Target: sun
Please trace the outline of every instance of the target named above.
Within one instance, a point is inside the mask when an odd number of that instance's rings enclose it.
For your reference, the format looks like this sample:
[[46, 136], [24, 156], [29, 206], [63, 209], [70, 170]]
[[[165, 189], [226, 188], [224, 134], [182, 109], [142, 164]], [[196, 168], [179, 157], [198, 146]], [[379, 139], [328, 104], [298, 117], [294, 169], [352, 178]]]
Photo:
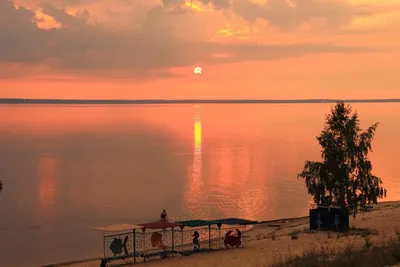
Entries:
[[193, 71], [194, 74], [198, 75], [202, 74], [202, 68], [198, 66], [199, 67], [195, 67]]

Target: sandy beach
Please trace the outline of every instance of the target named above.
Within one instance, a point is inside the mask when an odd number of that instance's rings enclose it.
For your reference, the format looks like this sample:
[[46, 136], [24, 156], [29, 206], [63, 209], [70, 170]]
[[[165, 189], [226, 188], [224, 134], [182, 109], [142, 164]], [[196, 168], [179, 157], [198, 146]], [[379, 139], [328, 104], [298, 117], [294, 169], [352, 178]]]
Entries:
[[[309, 218], [307, 217], [281, 220], [259, 224], [251, 230], [246, 233], [245, 247], [236, 249], [231, 249], [189, 256], [178, 256], [160, 260], [156, 259], [145, 263], [139, 263], [140, 266], [155, 267], [165, 267], [169, 266], [178, 267], [190, 266], [194, 267], [215, 266], [241, 266], [246, 267], [265, 266], [269, 266], [278, 260], [289, 255], [297, 254], [301, 254], [305, 251], [314, 248], [319, 248], [322, 246], [337, 249], [350, 245], [355, 246], [363, 246], [365, 243], [365, 237], [369, 236], [371, 243], [375, 245], [396, 237], [396, 233], [400, 228], [400, 201], [396, 202], [384, 202], [374, 206], [372, 210], [368, 212], [359, 214], [356, 219], [350, 217], [350, 222], [351, 232], [344, 234], [339, 234], [332, 232], [310, 232], [308, 226]], [[96, 267], [100, 266], [100, 261], [89, 261], [80, 263], [63, 265], [61, 266], [78, 267]], [[134, 265], [127, 262], [116, 262], [109, 266], [123, 264], [128, 267]], [[297, 234], [297, 239], [292, 239], [293, 232]]]

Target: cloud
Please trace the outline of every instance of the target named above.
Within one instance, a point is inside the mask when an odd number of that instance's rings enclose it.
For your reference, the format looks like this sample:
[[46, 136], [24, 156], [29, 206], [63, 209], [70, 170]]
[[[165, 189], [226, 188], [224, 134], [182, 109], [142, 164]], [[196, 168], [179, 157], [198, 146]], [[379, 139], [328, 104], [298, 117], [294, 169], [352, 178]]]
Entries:
[[230, 8], [232, 1], [230, 0], [200, 0], [200, 2], [204, 5], [212, 4], [216, 9], [225, 9]]
[[197, 2], [199, 2], [204, 5], [208, 5], [211, 4], [217, 9], [225, 8], [229, 8], [231, 4], [231, 0], [185, 0], [162, 0], [162, 5], [165, 7], [179, 7], [186, 3], [186, 2], [192, 4], [197, 4]]
[[355, 18], [375, 15], [376, 13], [388, 11], [395, 9], [400, 10], [398, 5], [391, 5], [384, 8], [378, 8], [374, 5], [352, 5], [346, 0], [273, 0], [269, 0], [264, 4], [258, 4], [254, 2], [246, 1], [235, 1], [232, 7], [235, 13], [247, 20], [252, 21], [259, 19], [265, 19], [270, 25], [286, 31], [298, 29], [306, 24], [314, 29], [332, 32], [337, 31], [350, 24]]
[[[193, 66], [199, 64], [218, 64], [223, 63], [262, 60], [275, 60], [319, 53], [359, 53], [380, 50], [376, 48], [350, 47], [326, 44], [299, 44], [265, 45], [254, 43], [224, 43], [205, 39], [205, 24], [214, 14], [199, 15], [186, 13], [172, 14], [165, 11], [163, 6], [156, 6], [148, 12], [141, 26], [136, 30], [130, 29], [120, 30], [97, 23], [88, 23], [91, 16], [90, 12], [84, 9], [71, 15], [64, 9], [48, 3], [40, 4], [42, 12], [54, 18], [61, 26], [60, 28], [40, 29], [34, 12], [24, 7], [16, 8], [11, 1], [0, 0], [0, 36], [4, 37], [0, 43], [0, 61], [2, 68], [9, 68], [0, 76], [5, 78], [17, 75], [36, 75], [42, 72], [67, 73], [74, 75], [81, 75], [135, 79], [155, 77], [164, 77], [172, 75], [168, 70], [174, 67]], [[304, 10], [294, 17], [292, 22], [285, 21], [285, 17], [290, 19], [284, 8], [281, 15], [268, 11], [268, 7], [262, 6], [258, 9], [251, 4], [247, 4], [253, 11], [241, 8], [240, 12], [250, 20], [262, 15], [281, 26], [289, 27], [313, 17], [313, 12]], [[333, 21], [344, 23], [351, 12], [343, 8], [344, 14], [331, 15]], [[230, 2], [226, 0], [216, 0], [210, 1], [202, 0], [203, 4], [211, 3], [216, 6], [227, 8]], [[300, 0], [308, 3], [320, 14], [329, 13], [329, 9], [325, 9], [310, 0]], [[278, 8], [280, 5], [278, 0], [270, 0], [268, 5]], [[165, 5], [182, 3], [177, 0], [165, 0]], [[229, 54], [229, 57], [215, 57], [214, 54]], [[68, 3], [79, 3], [85, 0], [68, 0]], [[271, 15], [266, 16], [264, 11]]]

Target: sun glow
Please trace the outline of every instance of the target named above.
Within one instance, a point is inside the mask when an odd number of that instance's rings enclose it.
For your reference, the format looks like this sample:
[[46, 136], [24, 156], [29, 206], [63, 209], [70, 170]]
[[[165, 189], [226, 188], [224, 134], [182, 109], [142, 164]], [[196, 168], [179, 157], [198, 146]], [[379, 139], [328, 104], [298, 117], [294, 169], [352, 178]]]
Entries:
[[200, 67], [195, 67], [193, 71], [193, 73], [197, 75], [202, 74], [202, 68]]
[[182, 6], [183, 8], [187, 8], [190, 9], [194, 11], [202, 12], [207, 11], [214, 11], [214, 7], [212, 4], [212, 3], [205, 5], [202, 4], [197, 1], [193, 0], [186, 0], [184, 4]]

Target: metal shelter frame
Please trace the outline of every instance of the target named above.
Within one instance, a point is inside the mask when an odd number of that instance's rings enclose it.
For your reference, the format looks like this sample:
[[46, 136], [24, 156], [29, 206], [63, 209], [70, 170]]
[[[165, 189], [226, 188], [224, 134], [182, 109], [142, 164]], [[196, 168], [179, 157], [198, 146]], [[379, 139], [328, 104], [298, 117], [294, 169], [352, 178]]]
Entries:
[[[144, 262], [153, 257], [159, 257], [164, 258], [170, 255], [174, 256], [176, 254], [187, 256], [199, 252], [215, 251], [224, 248], [224, 244], [228, 249], [227, 242], [228, 239], [241, 240], [241, 236], [231, 237], [227, 237], [236, 230], [245, 231], [247, 225], [257, 224], [259, 222], [244, 219], [234, 218], [226, 218], [228, 219], [206, 220], [192, 220], [173, 222], [160, 221], [137, 224], [118, 224], [95, 228], [103, 233], [103, 258], [100, 267], [106, 267], [109, 262], [116, 260], [124, 260], [130, 258], [136, 263], [138, 258], [143, 258]], [[202, 243], [206, 245], [208, 240], [208, 247], [197, 251], [192, 247], [191, 239], [193, 231], [201, 231]], [[221, 236], [221, 230], [227, 230], [225, 237]], [[237, 241], [239, 242], [237, 247], [242, 245], [241, 241]], [[229, 226], [223, 229], [222, 225]], [[218, 227], [211, 227], [214, 225]]]

